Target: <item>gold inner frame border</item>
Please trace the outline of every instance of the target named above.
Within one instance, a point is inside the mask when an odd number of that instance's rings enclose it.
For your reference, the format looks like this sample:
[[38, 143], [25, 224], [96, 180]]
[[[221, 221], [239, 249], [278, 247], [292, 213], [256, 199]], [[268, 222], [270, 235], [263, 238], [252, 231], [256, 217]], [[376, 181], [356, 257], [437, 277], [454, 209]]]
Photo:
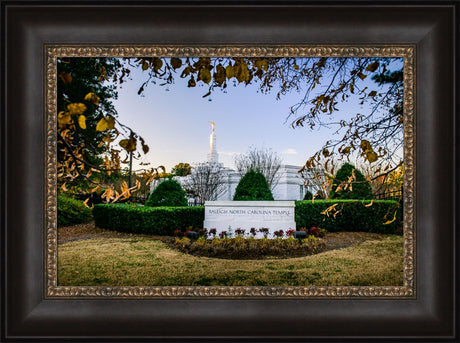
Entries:
[[[44, 45], [45, 63], [44, 69], [45, 77], [44, 81], [46, 140], [45, 184], [44, 277], [45, 299], [94, 298], [107, 298], [190, 299], [218, 298], [237, 299], [293, 299], [298, 300], [303, 298], [326, 299], [370, 298], [385, 299], [416, 299], [416, 271], [415, 174], [416, 138], [415, 134], [416, 78], [416, 45], [269, 45], [225, 45], [203, 46], [176, 45], [93, 45]], [[400, 57], [404, 59], [404, 170], [403, 235], [404, 239], [403, 254], [403, 286], [295, 286], [281, 287], [259, 286], [115, 286], [58, 286], [57, 271], [57, 153], [57, 57], [146, 57], [154, 57]]]

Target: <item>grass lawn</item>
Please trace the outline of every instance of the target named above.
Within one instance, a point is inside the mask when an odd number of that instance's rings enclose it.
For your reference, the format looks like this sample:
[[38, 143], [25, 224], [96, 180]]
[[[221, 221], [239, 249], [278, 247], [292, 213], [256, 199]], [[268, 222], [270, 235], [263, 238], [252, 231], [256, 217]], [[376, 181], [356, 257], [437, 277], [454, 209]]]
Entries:
[[157, 239], [144, 236], [101, 238], [86, 239], [60, 244], [58, 250], [58, 286], [241, 286], [403, 286], [403, 236], [390, 235], [381, 240], [369, 240], [347, 248], [332, 250], [315, 255], [300, 258], [253, 260], [230, 260], [192, 256], [172, 249]]

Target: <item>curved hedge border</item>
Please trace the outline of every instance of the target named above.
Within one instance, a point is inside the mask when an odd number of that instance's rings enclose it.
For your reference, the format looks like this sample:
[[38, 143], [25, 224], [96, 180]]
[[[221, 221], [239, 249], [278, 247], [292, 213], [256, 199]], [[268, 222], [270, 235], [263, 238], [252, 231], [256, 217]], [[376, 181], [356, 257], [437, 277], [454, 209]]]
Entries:
[[95, 221], [95, 225], [100, 228], [133, 233], [159, 235], [173, 235], [174, 231], [178, 229], [182, 230], [191, 226], [194, 228], [202, 228], [204, 217], [204, 207], [152, 207], [123, 204], [99, 204], [94, 206], [93, 213]]
[[[371, 203], [371, 200], [337, 200], [296, 201], [295, 214], [295, 219], [297, 228], [304, 227], [320, 227], [330, 232], [347, 231], [357, 231], [388, 234], [401, 233], [401, 225], [402, 215], [401, 206], [397, 201], [389, 200], [374, 200], [371, 206], [365, 207]], [[321, 213], [334, 204], [339, 204], [333, 209], [339, 211], [334, 219], [332, 210], [328, 216]], [[396, 211], [396, 219], [391, 224], [383, 225], [386, 222], [394, 218]]]
[[[388, 234], [401, 233], [401, 222], [402, 218], [401, 207], [398, 202], [390, 200], [374, 200], [371, 206], [365, 207], [372, 201], [352, 200], [308, 200], [304, 201], [296, 201], [295, 214], [296, 225], [298, 229], [302, 228], [319, 227], [331, 232], [346, 231], [357, 231]], [[204, 219], [204, 206], [190, 207], [151, 207], [123, 204], [99, 204], [94, 206], [93, 213], [96, 226], [101, 228], [134, 233], [172, 236], [175, 230], [184, 230], [190, 227], [202, 229]], [[334, 208], [340, 211], [334, 219], [332, 210], [329, 217], [321, 213], [334, 204], [339, 204]], [[390, 224], [384, 226], [383, 223], [392, 219], [396, 211], [396, 220]]]

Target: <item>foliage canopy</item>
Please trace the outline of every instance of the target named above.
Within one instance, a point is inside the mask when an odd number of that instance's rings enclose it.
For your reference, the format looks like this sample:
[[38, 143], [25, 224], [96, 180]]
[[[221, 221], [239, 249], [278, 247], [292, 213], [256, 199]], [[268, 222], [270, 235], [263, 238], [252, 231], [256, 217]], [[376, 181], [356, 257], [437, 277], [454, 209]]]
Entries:
[[[293, 127], [306, 127], [311, 129], [324, 126], [336, 128], [337, 138], [326, 141], [316, 153], [308, 159], [302, 169], [314, 169], [320, 162], [330, 174], [334, 174], [333, 157], [348, 161], [351, 156], [359, 156], [374, 166], [374, 172], [382, 175], [390, 173], [402, 164], [401, 149], [403, 145], [403, 68], [401, 59], [377, 57], [359, 57], [355, 58], [339, 57], [216, 57], [189, 57], [179, 58], [146, 57], [128, 59], [92, 58], [63, 58], [58, 60], [58, 183], [62, 192], [68, 191], [67, 186], [79, 179], [86, 180], [90, 187], [81, 190], [88, 192], [101, 192], [107, 202], [130, 198], [131, 192], [140, 188], [139, 183], [130, 188], [124, 184], [117, 191], [107, 177], [119, 170], [121, 163], [126, 163], [130, 153], [140, 157], [140, 151], [147, 153], [149, 148], [144, 140], [133, 130], [118, 121], [111, 100], [116, 99], [116, 87], [130, 77], [130, 68], [140, 68], [147, 74], [146, 80], [140, 85], [138, 94], [142, 95], [149, 84], [171, 85], [177, 77], [187, 80], [188, 87], [205, 86], [206, 92], [202, 97], [208, 97], [215, 90], [227, 91], [230, 85], [240, 85], [256, 84], [261, 93], [274, 93], [277, 99], [295, 92], [299, 93], [299, 100], [289, 108], [286, 114]], [[334, 114], [340, 110], [341, 104], [353, 99], [366, 107], [363, 113], [352, 113], [345, 117], [335, 118]], [[147, 184], [165, 170], [161, 166], [145, 172], [144, 179]], [[118, 142], [120, 149], [111, 145], [121, 134], [123, 139]], [[273, 187], [273, 180], [268, 181]]]

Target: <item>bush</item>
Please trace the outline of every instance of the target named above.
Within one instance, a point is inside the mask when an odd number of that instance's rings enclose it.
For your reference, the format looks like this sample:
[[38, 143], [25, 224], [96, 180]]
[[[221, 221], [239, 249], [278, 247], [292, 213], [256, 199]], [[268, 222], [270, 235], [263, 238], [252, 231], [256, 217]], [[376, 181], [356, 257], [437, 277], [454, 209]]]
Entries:
[[207, 240], [202, 237], [193, 242], [187, 238], [164, 239], [164, 242], [171, 245], [174, 248], [182, 252], [200, 256], [219, 258], [238, 259], [262, 259], [267, 256], [289, 257], [304, 256], [318, 253], [322, 251], [326, 248], [326, 244], [324, 240], [311, 236], [308, 237], [299, 244], [298, 240], [292, 237], [284, 239], [263, 239], [245, 238], [238, 236], [234, 238], [223, 237], [221, 238], [215, 238]]
[[185, 192], [181, 186], [176, 180], [169, 179], [160, 183], [153, 191], [144, 206], [157, 207], [170, 207], [187, 206], [188, 203]]
[[304, 196], [303, 200], [312, 200], [313, 196], [313, 195], [310, 191], [306, 191], [305, 195]]
[[93, 218], [91, 209], [85, 206], [83, 202], [66, 196], [59, 195], [57, 199], [57, 211], [58, 227], [84, 223], [92, 220]]
[[95, 221], [95, 225], [100, 228], [133, 233], [159, 235], [166, 235], [173, 236], [176, 230], [186, 231], [184, 229], [191, 227], [200, 229], [203, 227], [204, 215], [204, 207], [152, 207], [122, 204], [99, 204], [94, 206], [93, 213]]
[[[352, 165], [346, 162], [337, 172], [335, 176], [331, 187], [330, 196], [331, 199], [372, 199], [372, 189], [369, 181], [367, 181], [362, 173]], [[346, 187], [347, 185], [342, 183], [347, 183], [349, 179], [354, 172], [354, 178], [350, 186]]]
[[274, 200], [273, 196], [270, 190], [270, 188], [263, 174], [252, 170], [249, 170], [242, 178], [238, 184], [236, 188], [235, 193], [233, 200], [238, 200], [242, 201], [247, 200]]
[[[324, 193], [322, 192], [316, 192], [318, 193], [314, 194], [315, 200], [320, 200], [325, 199]], [[310, 199], [303, 199], [306, 200], [312, 200]]]
[[[398, 202], [390, 200], [373, 200], [371, 205], [371, 201], [349, 200], [315, 200], [314, 202], [310, 201], [296, 201], [295, 218], [297, 228], [308, 227], [320, 227], [330, 232], [347, 231], [356, 231], [377, 233], [392, 234], [400, 232], [402, 216], [401, 206]], [[396, 213], [396, 218], [391, 224], [383, 225], [394, 218]], [[335, 207], [326, 214], [325, 211], [335, 204]]]
[[300, 228], [299, 231], [304, 231], [309, 235], [313, 235], [311, 236], [323, 238], [327, 232], [327, 230], [317, 227], [313, 227], [309, 228]]

